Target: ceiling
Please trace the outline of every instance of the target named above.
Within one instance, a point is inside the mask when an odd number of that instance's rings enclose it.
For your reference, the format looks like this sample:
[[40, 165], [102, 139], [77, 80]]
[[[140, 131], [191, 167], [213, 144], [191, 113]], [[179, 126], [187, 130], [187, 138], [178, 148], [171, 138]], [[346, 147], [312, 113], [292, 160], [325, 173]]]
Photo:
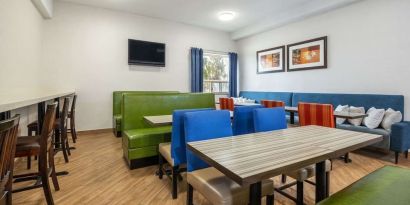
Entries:
[[[238, 39], [260, 32], [277, 27], [304, 17], [344, 6], [360, 0], [58, 0], [60, 1], [69, 2], [86, 5], [110, 9], [121, 11], [178, 22], [209, 28], [223, 31], [231, 33], [233, 39]], [[225, 10], [233, 11], [237, 14], [234, 20], [227, 22], [218, 21], [218, 13]]]

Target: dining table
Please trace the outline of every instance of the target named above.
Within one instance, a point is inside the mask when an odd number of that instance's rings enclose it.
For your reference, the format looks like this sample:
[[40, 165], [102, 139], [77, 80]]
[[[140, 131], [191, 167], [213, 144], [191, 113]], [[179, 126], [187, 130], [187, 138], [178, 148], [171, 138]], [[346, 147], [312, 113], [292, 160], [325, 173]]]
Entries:
[[325, 161], [338, 156], [381, 141], [383, 136], [373, 134], [344, 130], [311, 125], [267, 132], [264, 132], [192, 142], [187, 143], [187, 148], [211, 166], [215, 168], [235, 182], [242, 186], [249, 186], [250, 191], [249, 204], [253, 205], [257, 205], [261, 204], [261, 181], [267, 179], [315, 164], [316, 172], [316, 184], [315, 199], [317, 203], [328, 197], [327, 189], [328, 183], [326, 180], [325, 167]]

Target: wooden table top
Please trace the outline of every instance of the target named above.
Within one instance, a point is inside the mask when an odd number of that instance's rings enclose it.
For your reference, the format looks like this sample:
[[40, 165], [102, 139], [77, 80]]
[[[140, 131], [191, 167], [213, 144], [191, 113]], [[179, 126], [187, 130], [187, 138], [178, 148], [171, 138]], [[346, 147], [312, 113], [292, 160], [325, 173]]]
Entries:
[[[341, 118], [350, 119], [354, 119], [363, 118], [368, 116], [368, 114], [364, 113], [359, 113], [343, 112], [339, 112], [335, 111], [334, 113], [334, 117]], [[285, 110], [288, 112], [298, 112], [298, 107], [295, 107], [285, 106]]]
[[351, 151], [373, 144], [382, 140], [382, 136], [371, 134], [317, 126], [305, 126], [269, 132], [256, 133], [238, 136], [221, 138], [188, 143], [188, 148], [205, 161], [229, 177], [240, 185], [249, 185], [284, 173], [302, 168], [331, 158], [335, 158]]
[[[172, 115], [160, 115], [158, 116], [144, 116], [144, 120], [146, 120], [150, 125], [155, 126], [159, 126], [172, 125], [173, 119], [172, 120]], [[233, 116], [233, 111], [229, 111], [230, 113], [231, 119]]]

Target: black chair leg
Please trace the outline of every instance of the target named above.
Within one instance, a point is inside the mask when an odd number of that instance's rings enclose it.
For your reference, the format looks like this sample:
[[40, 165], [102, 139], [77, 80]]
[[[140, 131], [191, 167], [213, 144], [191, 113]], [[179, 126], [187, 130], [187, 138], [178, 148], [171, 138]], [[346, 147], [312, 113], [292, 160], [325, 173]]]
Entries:
[[47, 173], [43, 173], [41, 177], [43, 189], [47, 203], [49, 205], [54, 205], [54, 203], [51, 190], [50, 187], [50, 185]]
[[172, 168], [172, 198], [175, 199], [177, 198], [178, 190], [177, 188], [179, 175], [179, 166], [175, 166], [173, 167]]
[[407, 160], [408, 158], [408, 151], [409, 150], [405, 151], [405, 156]]
[[266, 198], [266, 205], [274, 205], [274, 194], [270, 195], [267, 195]]
[[287, 176], [284, 174], [282, 174], [281, 179], [281, 181], [283, 184], [286, 183], [287, 179]]
[[399, 152], [396, 151], [395, 154], [395, 164], [398, 164]]
[[297, 193], [296, 204], [299, 205], [303, 205], [304, 191], [304, 189], [303, 182], [297, 181]]
[[31, 169], [31, 156], [28, 156], [27, 159], [27, 169]]
[[330, 195], [330, 172], [326, 172], [326, 197], [329, 197]]
[[159, 155], [158, 153], [158, 175], [159, 179], [162, 179], [163, 177], [163, 173], [164, 175], [163, 170], [163, 158], [160, 153]]
[[193, 191], [194, 191], [192, 186], [188, 183], [187, 192], [187, 205], [193, 205]]

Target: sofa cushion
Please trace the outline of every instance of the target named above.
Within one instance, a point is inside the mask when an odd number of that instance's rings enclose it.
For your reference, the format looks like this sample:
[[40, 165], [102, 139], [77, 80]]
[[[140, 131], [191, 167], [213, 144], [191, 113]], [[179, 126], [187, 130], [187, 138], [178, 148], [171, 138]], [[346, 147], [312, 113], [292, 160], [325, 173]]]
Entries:
[[[356, 107], [353, 106], [349, 107], [349, 112], [352, 113], [363, 113], [364, 115], [365, 111], [365, 108], [363, 107]], [[348, 122], [353, 125], [356, 126], [360, 126], [363, 120], [363, 118], [360, 118], [356, 119], [348, 119]]]
[[[347, 105], [338, 105], [335, 110], [335, 112], [349, 112], [349, 106]], [[345, 118], [336, 118], [336, 124], [343, 124], [346, 120]]]
[[402, 113], [400, 111], [396, 111], [390, 108], [387, 111], [386, 109], [385, 115], [381, 124], [381, 128], [382, 127], [387, 130], [390, 130], [392, 125], [394, 124], [402, 121]]
[[364, 118], [363, 123], [365, 126], [371, 129], [375, 129], [375, 128], [379, 127], [379, 126], [382, 121], [385, 114], [385, 110], [383, 109], [377, 109], [373, 107], [367, 111], [368, 116]]
[[384, 149], [389, 150], [390, 146], [390, 131], [383, 129], [380, 128], [376, 129], [371, 129], [364, 126], [355, 126], [348, 124], [341, 124], [336, 126], [338, 127], [336, 128], [354, 131], [363, 132], [368, 133], [381, 135], [383, 136], [383, 140], [382, 141], [372, 145], [370, 146]]
[[149, 146], [153, 145], [157, 146], [160, 143], [167, 141], [166, 138], [166, 134], [170, 134], [173, 127], [169, 126], [164, 126], [162, 127], [143, 128], [137, 129], [127, 130], [123, 132], [123, 136], [124, 140], [128, 143], [128, 148], [135, 148]]

